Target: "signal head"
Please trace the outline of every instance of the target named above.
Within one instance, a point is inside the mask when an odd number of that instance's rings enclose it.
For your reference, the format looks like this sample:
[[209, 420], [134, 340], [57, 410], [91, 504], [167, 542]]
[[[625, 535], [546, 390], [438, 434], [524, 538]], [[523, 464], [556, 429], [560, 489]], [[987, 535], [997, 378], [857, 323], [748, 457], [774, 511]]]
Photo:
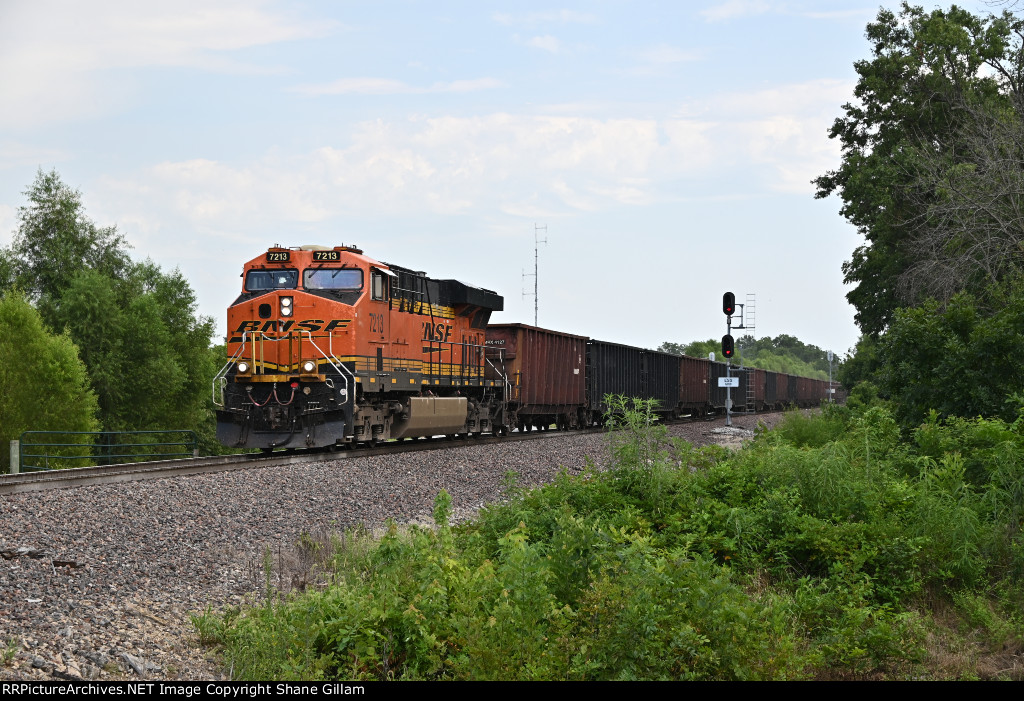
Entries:
[[732, 336], [727, 334], [722, 339], [722, 353], [725, 358], [730, 359], [734, 356], [734, 340]]
[[726, 292], [723, 296], [723, 312], [728, 316], [732, 316], [735, 312], [736, 308], [735, 297], [734, 293], [730, 292]]

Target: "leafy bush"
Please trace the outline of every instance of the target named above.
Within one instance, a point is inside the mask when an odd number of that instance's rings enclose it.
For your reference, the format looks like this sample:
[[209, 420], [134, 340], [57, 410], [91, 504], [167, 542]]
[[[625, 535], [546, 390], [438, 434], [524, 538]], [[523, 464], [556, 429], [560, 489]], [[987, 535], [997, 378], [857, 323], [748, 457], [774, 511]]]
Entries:
[[[615, 464], [605, 473], [590, 468], [575, 477], [564, 472], [538, 490], [513, 489], [509, 501], [484, 509], [475, 523], [450, 527], [450, 497], [442, 491], [435, 504], [435, 528], [391, 528], [378, 541], [352, 537], [337, 543], [328, 588], [288, 599], [272, 596], [260, 607], [197, 620], [203, 638], [221, 644], [236, 675], [243, 678], [360, 679], [758, 679], [903, 675], [922, 665], [928, 620], [918, 612], [929, 599], [954, 600], [965, 621], [979, 621], [991, 637], [1016, 642], [1020, 633], [1019, 603], [1021, 474], [1019, 427], [997, 421], [931, 422], [907, 445], [892, 414], [881, 404], [850, 411], [832, 407], [816, 416], [792, 415], [782, 431], [761, 434], [754, 444], [734, 454], [672, 442], [645, 404], [615, 400], [612, 441]], [[970, 448], [980, 455], [973, 467], [962, 456]], [[959, 592], [1001, 591], [994, 599]]]

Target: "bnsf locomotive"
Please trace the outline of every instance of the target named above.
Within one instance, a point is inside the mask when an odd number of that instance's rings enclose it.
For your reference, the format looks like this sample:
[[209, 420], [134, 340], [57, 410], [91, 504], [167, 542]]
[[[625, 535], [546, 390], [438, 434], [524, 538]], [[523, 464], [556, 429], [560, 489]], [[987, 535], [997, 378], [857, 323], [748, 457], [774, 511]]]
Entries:
[[699, 416], [721, 411], [730, 400], [735, 409], [752, 411], [776, 407], [817, 405], [830, 391], [824, 381], [753, 369], [738, 373], [740, 384], [729, 400], [717, 382], [728, 366], [705, 359], [673, 355], [520, 324], [488, 324], [491, 312], [503, 310], [503, 298], [494, 292], [455, 281], [430, 279], [422, 272], [373, 260], [354, 246], [294, 248], [275, 247], [244, 265], [242, 293], [228, 309], [228, 361], [213, 382], [220, 441], [228, 446], [270, 449], [277, 447], [319, 447], [437, 435], [503, 433], [513, 429], [577, 428], [602, 421], [609, 393], [653, 400], [662, 416]]
[[496, 373], [486, 373], [485, 334], [491, 312], [503, 308], [503, 298], [494, 292], [455, 281], [429, 279], [424, 273], [374, 260], [354, 246], [273, 248], [244, 265], [242, 293], [228, 309], [228, 361], [215, 381], [219, 441], [231, 447], [316, 447], [408, 437], [500, 431], [506, 426], [504, 388]]

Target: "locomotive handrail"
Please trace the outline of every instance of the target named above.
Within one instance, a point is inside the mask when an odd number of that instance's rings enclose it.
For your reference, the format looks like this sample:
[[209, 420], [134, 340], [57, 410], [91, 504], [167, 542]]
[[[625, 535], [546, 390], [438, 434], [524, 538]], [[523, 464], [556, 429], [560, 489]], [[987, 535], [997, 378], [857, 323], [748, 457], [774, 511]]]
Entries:
[[[429, 369], [427, 374], [460, 378], [464, 379], [476, 377], [478, 373], [481, 380], [484, 375], [484, 362], [489, 363], [486, 354], [487, 347], [483, 344], [470, 341], [447, 341], [432, 339], [426, 339], [422, 342], [427, 343], [429, 348], [436, 348], [441, 353], [446, 345], [453, 358], [455, 348], [475, 350], [479, 352], [483, 362], [478, 365], [471, 361], [467, 361], [465, 352], [463, 352], [462, 357], [458, 363], [453, 361], [446, 364], [453, 370], [445, 374], [440, 368], [446, 363], [440, 362], [434, 363], [432, 352], [426, 363]], [[454, 372], [455, 365], [459, 366], [459, 372]], [[437, 373], [432, 369], [436, 364], [438, 368]], [[505, 375], [499, 372], [502, 377]]]
[[511, 385], [509, 381], [507, 372], [504, 368], [504, 350], [499, 350], [499, 355], [498, 359], [501, 364], [500, 370], [485, 354], [485, 362], [490, 365], [502, 380], [503, 386], [503, 400], [507, 403], [509, 399], [511, 389]]
[[313, 339], [312, 332], [306, 330], [310, 343], [338, 373], [344, 382], [344, 393], [347, 402], [349, 397], [349, 391], [348, 380], [343, 373], [342, 368], [351, 375], [354, 383], [354, 376], [342, 362], [340, 367], [334, 363], [333, 347], [333, 334], [328, 335], [331, 341], [329, 348], [332, 352], [330, 356], [320, 348]]
[[[212, 383], [212, 402], [217, 406], [224, 407], [224, 402], [223, 396], [226, 383], [226, 375], [229, 367], [234, 363], [244, 350], [245, 346], [246, 336], [251, 332], [245, 331], [242, 336], [242, 340], [238, 350], [234, 355], [229, 358], [221, 369], [215, 376]], [[220, 402], [217, 401], [217, 386], [218, 380], [220, 383]]]
[[[261, 364], [265, 356], [262, 346], [264, 341], [279, 342], [291, 338], [293, 331], [279, 338], [268, 338], [264, 332], [260, 331], [253, 332], [245, 331], [238, 349], [227, 361], [214, 378], [212, 390], [213, 394], [212, 398], [214, 405], [224, 407], [223, 393], [226, 382], [226, 375], [231, 365], [244, 355], [247, 342], [251, 340], [254, 352], [256, 349], [255, 336], [258, 332], [260, 339], [260, 345], [259, 360]], [[300, 339], [303, 332], [307, 335], [309, 342], [324, 359], [331, 365], [341, 378], [343, 382], [343, 394], [347, 399], [350, 394], [349, 377], [354, 384], [354, 375], [343, 363], [339, 365], [334, 362], [333, 345], [333, 334], [328, 335], [331, 342], [329, 355], [314, 341], [311, 330], [303, 330], [298, 333]], [[220, 381], [220, 402], [217, 401], [217, 385]], [[253, 359], [254, 371], [259, 367], [254, 355]]]

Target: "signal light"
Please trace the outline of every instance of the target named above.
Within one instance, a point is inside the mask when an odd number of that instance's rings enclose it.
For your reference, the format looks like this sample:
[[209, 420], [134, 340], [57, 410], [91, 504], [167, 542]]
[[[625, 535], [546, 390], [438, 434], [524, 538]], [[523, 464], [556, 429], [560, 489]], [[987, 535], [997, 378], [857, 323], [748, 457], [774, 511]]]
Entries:
[[731, 316], [734, 314], [736, 308], [735, 297], [734, 293], [730, 292], [726, 292], [723, 296], [723, 311], [726, 315]]
[[734, 340], [732, 336], [727, 334], [722, 339], [722, 351], [725, 358], [732, 358], [734, 354]]

